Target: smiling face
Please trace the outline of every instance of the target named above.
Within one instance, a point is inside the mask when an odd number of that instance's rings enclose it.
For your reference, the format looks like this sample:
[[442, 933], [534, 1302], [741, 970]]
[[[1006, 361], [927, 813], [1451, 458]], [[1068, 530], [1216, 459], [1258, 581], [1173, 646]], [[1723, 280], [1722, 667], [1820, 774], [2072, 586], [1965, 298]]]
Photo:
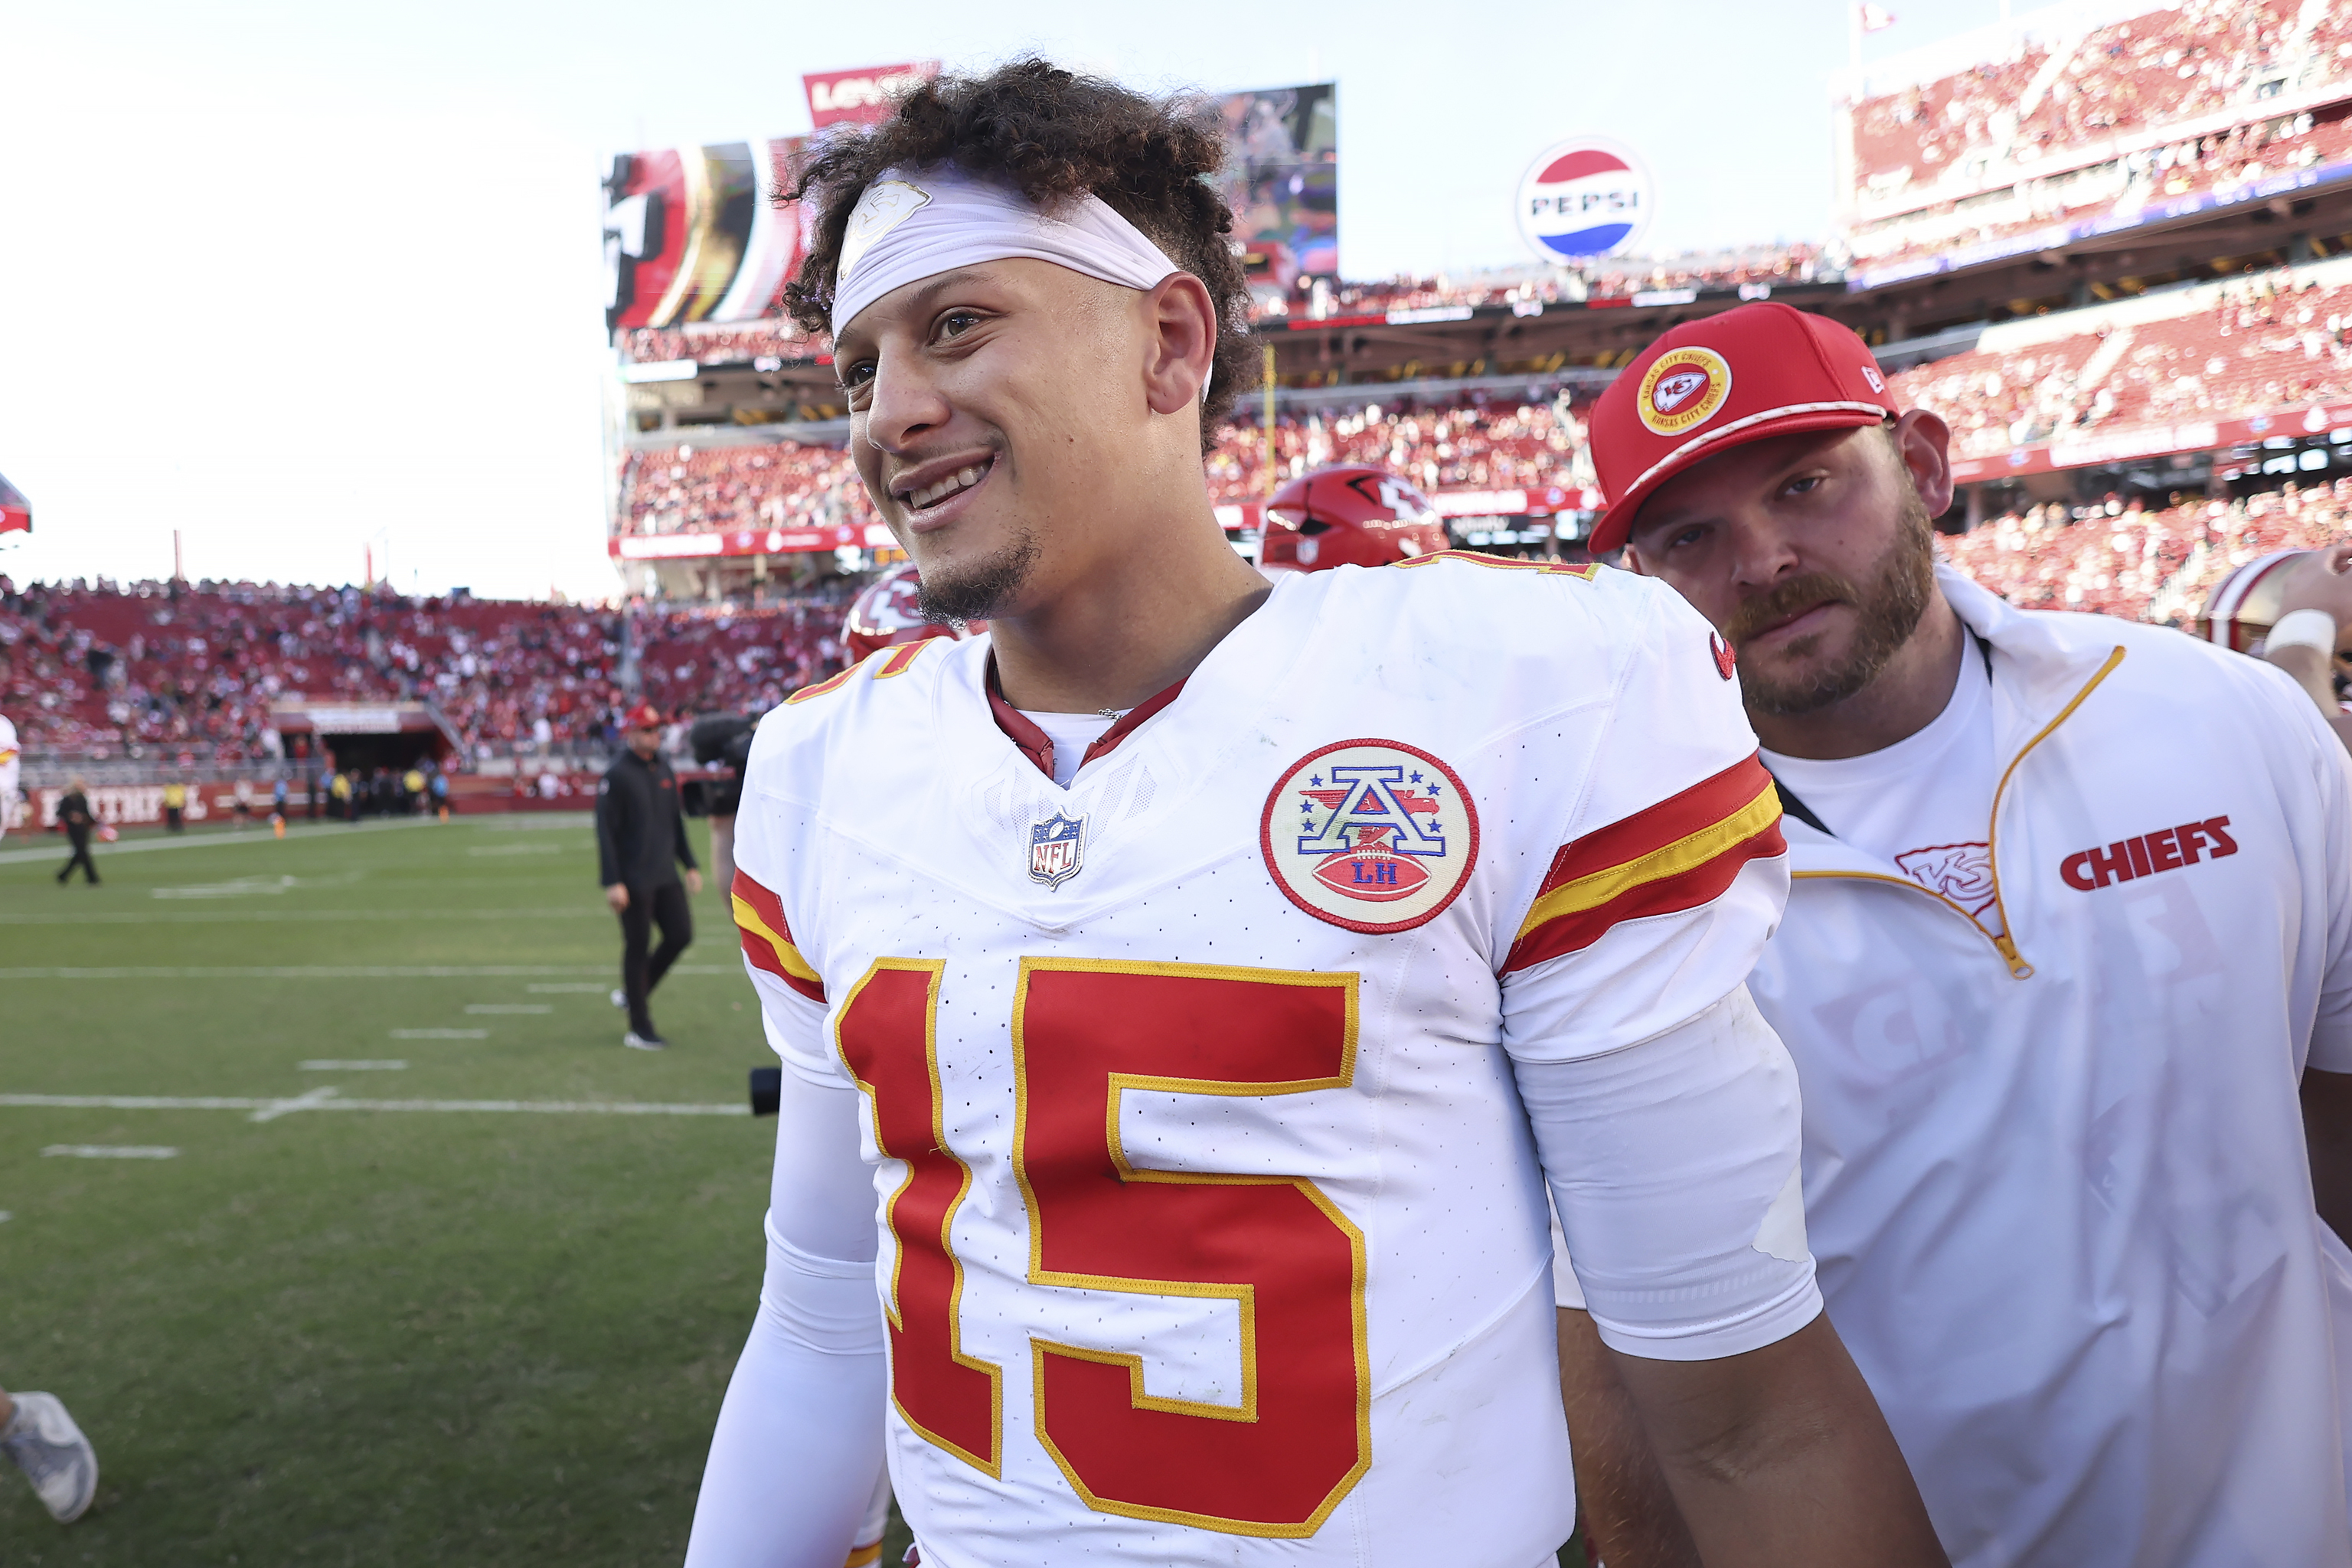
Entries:
[[1012, 258], [974, 265], [905, 285], [862, 310], [838, 335], [835, 360], [851, 406], [853, 458], [879, 512], [920, 574], [924, 613], [934, 619], [968, 620], [1016, 613], [1086, 573], [1102, 552], [1126, 547], [1116, 521], [1134, 510], [1135, 489], [1165, 466], [1160, 446], [1198, 437], [1154, 417], [1139, 372], [1152, 347], [1156, 290], [1126, 289], [1037, 259]]
[[1788, 718], [1818, 712], [1867, 687], [1916, 632], [1934, 592], [1931, 516], [1950, 497], [1943, 425], [1932, 416], [1914, 412], [1892, 428], [1867, 426], [1769, 437], [1732, 448], [1695, 466], [1663, 485], [1636, 518], [1626, 547], [1629, 566], [1665, 581], [1711, 621], [1738, 651], [1743, 698], [1752, 711]]

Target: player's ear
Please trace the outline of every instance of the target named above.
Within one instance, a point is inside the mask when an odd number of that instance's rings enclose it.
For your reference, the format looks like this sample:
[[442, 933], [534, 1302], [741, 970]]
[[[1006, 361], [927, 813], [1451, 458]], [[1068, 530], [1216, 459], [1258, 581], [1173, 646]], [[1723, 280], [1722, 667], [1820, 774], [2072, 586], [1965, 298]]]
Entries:
[[1148, 403], [1155, 414], [1172, 415], [1197, 404], [1207, 384], [1216, 346], [1216, 313], [1206, 287], [1193, 275], [1178, 271], [1144, 294], [1141, 307], [1150, 324], [1144, 369]]
[[1954, 484], [1948, 451], [1949, 428], [1937, 414], [1923, 408], [1915, 408], [1902, 415], [1887, 432], [1897, 456], [1931, 518], [1942, 515], [1952, 504]]

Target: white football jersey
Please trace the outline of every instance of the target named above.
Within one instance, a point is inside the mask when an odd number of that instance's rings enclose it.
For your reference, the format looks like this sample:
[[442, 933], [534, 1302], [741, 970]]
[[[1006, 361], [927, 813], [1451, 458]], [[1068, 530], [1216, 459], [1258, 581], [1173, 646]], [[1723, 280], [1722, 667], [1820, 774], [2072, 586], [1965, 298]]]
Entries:
[[17, 810], [20, 761], [16, 733], [13, 722], [4, 715], [0, 715], [0, 833], [4, 833], [11, 824]]
[[796, 695], [761, 723], [738, 820], [735, 911], [772, 1035], [792, 1071], [862, 1091], [882, 1236], [877, 1279], [891, 1354], [891, 1479], [928, 1563], [1538, 1563], [1570, 1533], [1574, 1504], [1555, 1367], [1544, 1185], [1511, 1067], [1610, 1053], [1676, 1026], [1739, 986], [1777, 918], [1786, 879], [1777, 801], [1740, 708], [1728, 651], [1675, 595], [1630, 574], [1449, 555], [1288, 578], [1176, 689], [1123, 719], [1064, 790], [1015, 742], [981, 640], [896, 647]]

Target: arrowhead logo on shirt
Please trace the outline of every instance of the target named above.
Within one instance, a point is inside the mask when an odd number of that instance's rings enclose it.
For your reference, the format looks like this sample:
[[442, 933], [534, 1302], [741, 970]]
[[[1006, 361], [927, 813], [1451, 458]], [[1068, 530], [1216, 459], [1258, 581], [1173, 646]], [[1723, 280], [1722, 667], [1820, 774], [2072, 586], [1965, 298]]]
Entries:
[[1261, 823], [1262, 854], [1277, 884], [1295, 905], [1318, 919], [1350, 930], [1377, 934], [1410, 930], [1434, 918], [1458, 895], [1476, 858], [1478, 829], [1475, 805], [1457, 774], [1440, 760], [1415, 748], [1387, 740], [1355, 740], [1325, 746], [1287, 769], [1267, 798]]

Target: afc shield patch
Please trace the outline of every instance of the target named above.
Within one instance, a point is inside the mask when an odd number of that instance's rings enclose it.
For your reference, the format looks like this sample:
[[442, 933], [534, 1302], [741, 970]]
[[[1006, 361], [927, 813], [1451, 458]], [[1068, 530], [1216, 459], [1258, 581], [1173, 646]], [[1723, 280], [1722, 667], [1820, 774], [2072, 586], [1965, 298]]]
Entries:
[[1287, 898], [1301, 910], [1328, 923], [1373, 935], [1408, 931], [1436, 918], [1463, 889], [1477, 855], [1479, 832], [1475, 804], [1455, 772], [1432, 754], [1391, 740], [1362, 739], [1335, 742], [1310, 753], [1285, 772], [1267, 797], [1261, 819], [1261, 848], [1268, 870]]
[[1028, 873], [1031, 879], [1053, 889], [1076, 875], [1083, 867], [1085, 819], [1057, 813], [1055, 816], [1033, 826], [1030, 838]]

